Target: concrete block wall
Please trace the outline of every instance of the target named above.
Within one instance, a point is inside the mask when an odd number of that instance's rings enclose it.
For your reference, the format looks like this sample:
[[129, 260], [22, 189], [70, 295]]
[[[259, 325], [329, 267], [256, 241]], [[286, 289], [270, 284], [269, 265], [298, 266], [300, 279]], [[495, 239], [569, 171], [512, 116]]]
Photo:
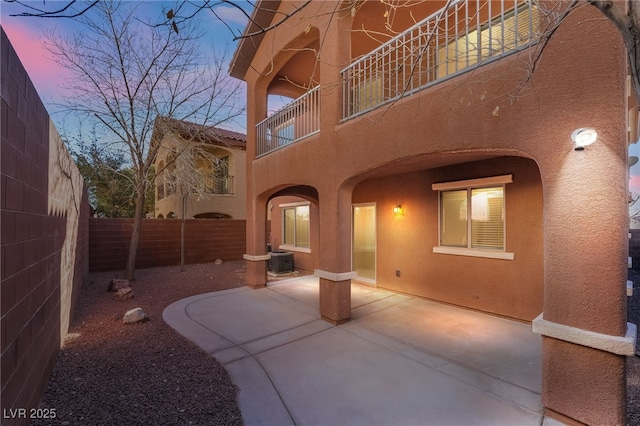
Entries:
[[[226, 261], [241, 260], [246, 252], [246, 220], [189, 219], [185, 221], [185, 264], [214, 262], [217, 258]], [[103, 219], [91, 218], [90, 223], [90, 256], [89, 267], [91, 271], [111, 271], [125, 269], [133, 219]], [[176, 265], [180, 265], [180, 251], [181, 219], [144, 219], [142, 225], [141, 236], [137, 254], [136, 267], [141, 268]]]
[[88, 272], [88, 225], [89, 205], [82, 178], [70, 157], [36, 91], [4, 32], [0, 29], [0, 83], [1, 93], [0, 116], [0, 181], [0, 302], [1, 345], [0, 349], [1, 383], [0, 405], [3, 410], [1, 424], [29, 424], [28, 409], [37, 407], [61, 342], [65, 337], [82, 284]]

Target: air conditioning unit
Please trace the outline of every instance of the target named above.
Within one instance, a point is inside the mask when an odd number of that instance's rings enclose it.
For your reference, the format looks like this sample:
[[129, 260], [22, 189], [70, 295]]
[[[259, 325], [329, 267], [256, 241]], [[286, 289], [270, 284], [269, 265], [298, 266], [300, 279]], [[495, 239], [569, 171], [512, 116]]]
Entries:
[[270, 258], [268, 262], [268, 271], [276, 274], [280, 274], [289, 273], [294, 271], [294, 258], [292, 252], [278, 251], [273, 251]]

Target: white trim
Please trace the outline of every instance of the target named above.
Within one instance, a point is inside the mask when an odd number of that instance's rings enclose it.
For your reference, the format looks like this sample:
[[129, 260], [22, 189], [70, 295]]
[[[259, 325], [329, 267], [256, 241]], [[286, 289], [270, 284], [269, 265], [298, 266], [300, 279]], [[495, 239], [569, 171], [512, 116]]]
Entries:
[[543, 319], [542, 313], [532, 321], [532, 331], [535, 333], [584, 346], [593, 348], [619, 355], [634, 356], [637, 336], [637, 328], [635, 324], [631, 323], [627, 323], [627, 331], [625, 336], [615, 336], [598, 333], [570, 326], [549, 321]]
[[472, 179], [432, 184], [432, 189], [441, 191], [446, 190], [462, 189], [496, 185], [511, 183], [513, 182], [513, 174], [508, 175], [494, 176], [492, 177]]
[[308, 205], [312, 204], [308, 201], [304, 201], [305, 202], [303, 202], [283, 203], [278, 205], [279, 208], [293, 207], [300, 206]]
[[336, 282], [349, 280], [357, 278], [357, 272], [353, 271], [341, 273], [334, 273], [317, 269], [314, 272], [314, 276]]
[[243, 254], [243, 259], [249, 261], [255, 261], [253, 262], [269, 260], [271, 258], [271, 254], [267, 253], [266, 255], [255, 255]]
[[311, 249], [310, 248], [306, 248], [294, 246], [293, 245], [281, 244], [283, 245], [279, 245], [278, 249], [280, 250], [284, 250], [288, 251], [306, 253], [311, 253]]
[[476, 257], [499, 259], [508, 260], [514, 260], [514, 253], [510, 252], [496, 251], [488, 250], [472, 249], [461, 247], [437, 246], [433, 248], [433, 253], [454, 255]]

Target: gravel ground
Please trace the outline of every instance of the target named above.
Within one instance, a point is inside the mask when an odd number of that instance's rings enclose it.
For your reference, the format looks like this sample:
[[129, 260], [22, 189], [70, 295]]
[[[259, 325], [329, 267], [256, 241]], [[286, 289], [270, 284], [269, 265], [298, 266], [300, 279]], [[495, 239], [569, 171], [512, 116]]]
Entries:
[[[166, 325], [162, 319], [162, 311], [173, 302], [192, 295], [244, 286], [246, 273], [243, 261], [221, 264], [188, 265], [183, 273], [179, 267], [154, 268], [136, 271], [136, 279], [131, 286], [136, 295], [133, 300], [116, 302], [106, 290], [111, 279], [122, 276], [121, 272], [94, 273], [90, 275], [88, 283], [83, 289], [71, 328], [58, 357], [39, 407], [56, 410], [56, 419], [33, 424], [94, 425], [243, 425], [236, 398], [237, 388], [233, 385], [227, 373], [218, 362]], [[635, 357], [629, 357], [627, 365], [628, 425], [640, 425], [640, 358], [638, 349]], [[630, 271], [630, 277], [637, 285], [634, 297], [628, 298], [628, 321], [640, 325], [640, 272]], [[150, 322], [123, 326], [121, 319], [125, 311], [140, 306], [150, 318]]]
[[[91, 274], [87, 285], [83, 288], [72, 325], [58, 357], [39, 407], [56, 410], [56, 419], [36, 424], [85, 425], [243, 425], [236, 398], [237, 388], [232, 383], [226, 370], [213, 358], [177, 333], [162, 320], [162, 311], [173, 302], [192, 295], [244, 286], [245, 282], [244, 261], [221, 264], [187, 265], [185, 273], [178, 267], [155, 268], [136, 271], [136, 280], [130, 284], [136, 297], [129, 301], [114, 301], [106, 290], [111, 279], [121, 277], [123, 272], [112, 272]], [[150, 322], [128, 325], [122, 324], [122, 316], [127, 310], [141, 307], [150, 318]]]

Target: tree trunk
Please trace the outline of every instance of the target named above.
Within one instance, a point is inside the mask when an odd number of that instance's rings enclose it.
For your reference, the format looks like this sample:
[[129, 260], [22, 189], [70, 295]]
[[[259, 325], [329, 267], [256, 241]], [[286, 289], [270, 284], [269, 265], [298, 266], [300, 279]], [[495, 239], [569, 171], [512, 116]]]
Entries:
[[142, 220], [144, 215], [144, 207], [146, 195], [144, 188], [144, 184], [142, 190], [138, 184], [137, 192], [136, 207], [132, 229], [126, 269], [124, 278], [130, 280], [135, 280], [134, 276], [136, 260], [137, 250], [139, 244]]
[[186, 206], [187, 196], [183, 194], [182, 199], [182, 212], [181, 235], [181, 271], [184, 272], [185, 270], [185, 232], [186, 210], [187, 210]]

